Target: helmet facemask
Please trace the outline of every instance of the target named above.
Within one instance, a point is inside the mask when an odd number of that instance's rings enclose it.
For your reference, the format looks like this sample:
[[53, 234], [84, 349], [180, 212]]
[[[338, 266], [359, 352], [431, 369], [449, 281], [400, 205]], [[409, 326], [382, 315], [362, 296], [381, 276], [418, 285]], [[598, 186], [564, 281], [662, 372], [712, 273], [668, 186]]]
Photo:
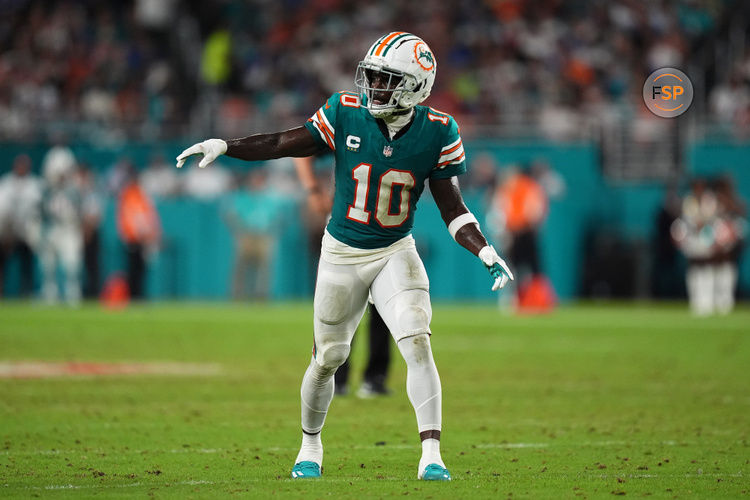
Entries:
[[358, 64], [355, 80], [355, 84], [359, 92], [364, 98], [364, 104], [373, 116], [380, 118], [396, 113], [407, 110], [417, 104], [405, 105], [405, 101], [411, 101], [415, 99], [408, 99], [409, 95], [416, 86], [416, 78], [411, 75], [376, 64], [369, 62], [363, 61]]

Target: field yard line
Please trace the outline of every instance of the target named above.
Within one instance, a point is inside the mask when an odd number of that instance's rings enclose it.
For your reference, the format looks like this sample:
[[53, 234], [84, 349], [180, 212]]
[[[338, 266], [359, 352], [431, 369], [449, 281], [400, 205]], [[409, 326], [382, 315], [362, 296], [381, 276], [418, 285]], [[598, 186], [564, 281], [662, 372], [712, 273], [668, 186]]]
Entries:
[[[151, 487], [213, 485], [234, 483], [235, 484], [264, 482], [277, 480], [274, 476], [265, 478], [245, 478], [240, 480], [226, 481], [193, 480], [161, 483], [143, 483], [139, 482], [123, 484], [71, 485], [48, 485], [43, 487], [31, 486], [22, 487], [26, 490], [66, 490], [131, 488], [143, 486]], [[631, 474], [625, 476], [634, 479], [653, 479], [669, 477], [682, 477], [686, 478], [715, 477], [722, 478], [726, 477], [735, 478], [745, 477], [741, 471], [733, 474], [712, 473], [658, 474]], [[325, 477], [324, 482], [361, 482], [384, 481], [404, 481], [403, 478], [390, 477], [376, 478], [350, 477]], [[622, 477], [622, 475], [599, 475], [603, 478], [616, 477]], [[291, 478], [283, 478], [287, 481], [296, 481]], [[461, 482], [461, 477], [455, 478]], [[4, 487], [10, 487], [7, 483]]]
[[[9, 450], [0, 450], [0, 456], [21, 455], [51, 455], [111, 453], [127, 454], [160, 453], [183, 454], [214, 454], [226, 452], [255, 453], [260, 452], [289, 452], [298, 451], [298, 447], [278, 447], [237, 449], [233, 448], [191, 448], [190, 447], [164, 450], [152, 449], [115, 450], [99, 448], [92, 449], [40, 450], [31, 450], [14, 452]], [[600, 447], [638, 445], [670, 446], [687, 445], [692, 445], [693, 443], [672, 440], [656, 441], [611, 441], [590, 441], [575, 443], [566, 442], [558, 443], [553, 442], [545, 443], [481, 443], [472, 446], [481, 449], [490, 449], [494, 448], [507, 449], [544, 448], [558, 446], [573, 446]], [[379, 445], [373, 444], [371, 445], [356, 445], [346, 448], [356, 450], [380, 448], [385, 449], [419, 449], [419, 444], [407, 444]]]
[[483, 443], [481, 444], [477, 444], [475, 448], [507, 448], [511, 449], [520, 448], [545, 448], [551, 445], [548, 443]]
[[[70, 484], [64, 485], [49, 485], [42, 487], [35, 487], [33, 486], [27, 487], [24, 489], [39, 490], [73, 490], [84, 489], [107, 488], [129, 488], [143, 486], [155, 486], [152, 484], [146, 484], [139, 482], [134, 483], [111, 485], [74, 485]], [[218, 483], [202, 480], [192, 480], [188, 481], [183, 481], [166, 484], [171, 485], [212, 485]]]

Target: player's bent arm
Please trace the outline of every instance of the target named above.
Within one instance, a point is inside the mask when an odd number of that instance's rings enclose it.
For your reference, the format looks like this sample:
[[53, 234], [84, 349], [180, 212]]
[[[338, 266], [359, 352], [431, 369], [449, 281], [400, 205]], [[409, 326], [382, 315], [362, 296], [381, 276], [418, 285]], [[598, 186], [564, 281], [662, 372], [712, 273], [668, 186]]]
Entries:
[[441, 216], [452, 235], [457, 242], [478, 257], [481, 249], [489, 244], [479, 228], [478, 222], [465, 205], [460, 190], [456, 176], [445, 179], [430, 179], [430, 190], [440, 211]]
[[281, 132], [254, 135], [225, 141], [221, 139], [210, 139], [194, 145], [182, 152], [177, 158], [177, 168], [181, 167], [189, 156], [196, 154], [203, 154], [203, 159], [199, 162], [199, 167], [203, 168], [222, 154], [247, 161], [258, 161], [274, 159], [284, 157], [299, 157], [310, 156], [318, 152], [321, 148], [307, 129], [302, 126]]
[[503, 287], [510, 280], [514, 279], [513, 275], [506, 263], [488, 243], [481, 231], [476, 217], [469, 211], [464, 202], [461, 194], [457, 178], [454, 176], [447, 179], [430, 179], [430, 189], [443, 219], [455, 241], [481, 259], [495, 280], [492, 290], [496, 290]]

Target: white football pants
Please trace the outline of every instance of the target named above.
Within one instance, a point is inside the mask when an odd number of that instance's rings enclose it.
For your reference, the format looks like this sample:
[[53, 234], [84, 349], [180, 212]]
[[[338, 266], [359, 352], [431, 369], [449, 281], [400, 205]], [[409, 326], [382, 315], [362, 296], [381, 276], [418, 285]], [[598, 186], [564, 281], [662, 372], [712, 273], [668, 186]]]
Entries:
[[325, 260], [325, 250], [319, 264], [314, 301], [314, 343], [313, 358], [303, 380], [301, 391], [302, 403], [302, 429], [309, 434], [318, 433], [322, 428], [334, 388], [333, 373], [349, 356], [352, 338], [363, 315], [370, 295], [375, 306], [383, 318], [407, 363], [407, 392], [415, 409], [419, 430], [441, 430], [441, 391], [439, 377], [432, 357], [429, 339], [431, 314], [428, 278], [423, 264], [415, 248], [412, 246], [373, 261], [354, 264], [335, 264]]

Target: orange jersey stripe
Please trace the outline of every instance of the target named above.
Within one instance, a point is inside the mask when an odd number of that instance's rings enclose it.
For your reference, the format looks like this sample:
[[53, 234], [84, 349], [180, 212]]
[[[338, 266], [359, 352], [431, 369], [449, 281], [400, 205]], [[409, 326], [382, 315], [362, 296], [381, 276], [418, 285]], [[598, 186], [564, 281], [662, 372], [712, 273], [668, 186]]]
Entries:
[[318, 127], [323, 134], [331, 150], [335, 149], [333, 138], [333, 133], [329, 130], [325, 124], [321, 116], [321, 112], [319, 109], [316, 115], [319, 121], [314, 122]]
[[456, 162], [464, 158], [465, 154], [466, 153], [462, 153], [460, 156], [454, 159], [450, 160], [440, 163], [437, 164], [436, 167], [439, 167], [447, 165], [451, 163]]
[[320, 128], [320, 129], [330, 149], [335, 149], [335, 147], [333, 143], [333, 140], [329, 134], [329, 132], [323, 127]]
[[326, 123], [326, 122], [321, 110], [319, 110], [316, 114], [318, 118], [318, 121], [321, 126], [328, 135], [333, 138], [335, 134], [334, 133]]
[[383, 40], [383, 41], [377, 48], [374, 55], [379, 56], [383, 50], [391, 40], [397, 36], [406, 33], [404, 32], [394, 32]]
[[322, 113], [319, 109], [316, 113], [317, 119], [318, 117], [318, 122], [325, 131], [332, 137], [334, 136], [334, 133], [328, 128], [322, 115]]
[[444, 152], [442, 152], [440, 156], [448, 155], [449, 154], [456, 151], [459, 147], [462, 147], [462, 142], [458, 141], [460, 142], [452, 148]]

